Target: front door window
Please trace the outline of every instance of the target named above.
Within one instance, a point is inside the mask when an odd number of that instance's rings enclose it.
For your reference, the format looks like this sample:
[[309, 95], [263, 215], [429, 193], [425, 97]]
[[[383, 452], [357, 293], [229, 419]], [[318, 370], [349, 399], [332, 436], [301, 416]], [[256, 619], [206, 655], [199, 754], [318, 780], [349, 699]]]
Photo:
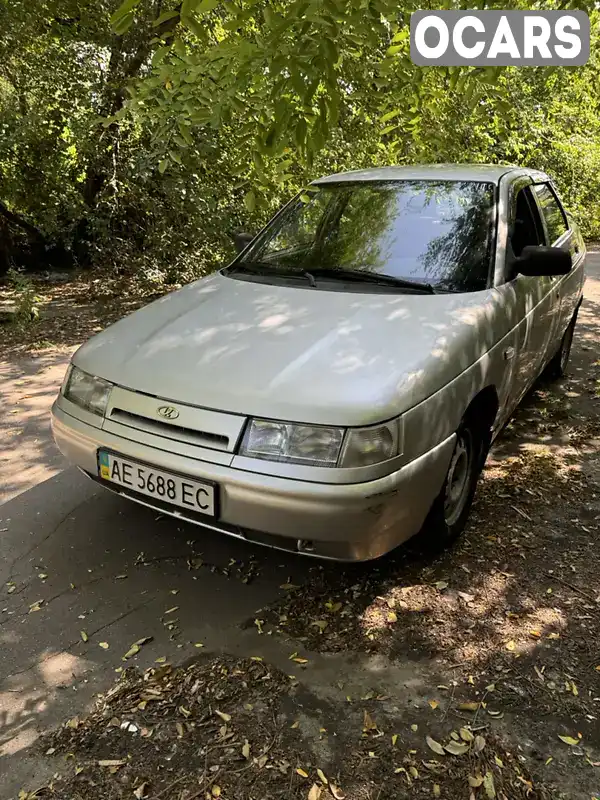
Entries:
[[516, 198], [514, 216], [511, 227], [509, 240], [511, 255], [515, 258], [519, 257], [526, 246], [544, 244], [544, 235], [540, 217], [530, 188], [526, 187], [519, 191]]

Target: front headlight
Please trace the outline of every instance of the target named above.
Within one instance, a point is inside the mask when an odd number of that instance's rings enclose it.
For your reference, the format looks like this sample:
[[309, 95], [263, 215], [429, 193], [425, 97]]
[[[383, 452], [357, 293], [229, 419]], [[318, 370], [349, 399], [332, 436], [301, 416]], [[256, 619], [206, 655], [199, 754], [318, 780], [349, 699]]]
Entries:
[[331, 467], [336, 465], [339, 455], [344, 433], [342, 428], [304, 425], [264, 420], [252, 419], [248, 425], [240, 450], [241, 455], [269, 460], [315, 466]]
[[67, 375], [61, 391], [64, 397], [71, 402], [92, 413], [104, 416], [113, 384], [100, 378], [95, 377], [72, 365]]
[[400, 421], [396, 419], [384, 424], [362, 428], [347, 429], [335, 427], [315, 426], [256, 419], [251, 419], [248, 425], [240, 449], [240, 455], [274, 461], [310, 466], [352, 468], [372, 465], [392, 458], [401, 452]]

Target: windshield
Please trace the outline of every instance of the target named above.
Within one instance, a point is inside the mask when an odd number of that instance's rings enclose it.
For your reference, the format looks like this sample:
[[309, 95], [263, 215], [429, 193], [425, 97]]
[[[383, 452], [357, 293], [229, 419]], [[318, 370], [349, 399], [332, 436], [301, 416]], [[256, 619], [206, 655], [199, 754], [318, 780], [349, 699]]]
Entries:
[[437, 290], [467, 292], [485, 289], [487, 285], [494, 234], [494, 184], [468, 181], [401, 180], [385, 182], [343, 182], [311, 186], [272, 221], [236, 263], [236, 267], [259, 270], [262, 266], [272, 279], [280, 271], [284, 275], [317, 271], [320, 279], [341, 270], [390, 276], [429, 284]]

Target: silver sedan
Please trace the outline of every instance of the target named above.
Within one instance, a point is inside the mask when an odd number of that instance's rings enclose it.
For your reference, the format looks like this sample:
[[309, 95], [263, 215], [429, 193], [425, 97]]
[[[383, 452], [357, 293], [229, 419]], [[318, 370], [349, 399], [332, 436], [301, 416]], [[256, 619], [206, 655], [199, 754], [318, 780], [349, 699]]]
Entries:
[[240, 236], [241, 250], [228, 266], [137, 311], [88, 341], [75, 353], [52, 411], [53, 433], [60, 450], [94, 480], [131, 500], [225, 534], [301, 553], [346, 560], [378, 558], [418, 532], [438, 546], [452, 541], [463, 529], [490, 444], [542, 369], [558, 375], [565, 371], [583, 287], [585, 247], [576, 225], [566, 212], [548, 175], [532, 170], [498, 166], [438, 165], [349, 172], [319, 179], [291, 201], [254, 237]]

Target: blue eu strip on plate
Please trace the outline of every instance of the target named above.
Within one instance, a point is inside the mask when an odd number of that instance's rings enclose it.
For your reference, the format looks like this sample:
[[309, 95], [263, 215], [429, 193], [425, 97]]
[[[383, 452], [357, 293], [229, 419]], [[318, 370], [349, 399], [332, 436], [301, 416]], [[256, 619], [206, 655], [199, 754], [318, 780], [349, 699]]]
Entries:
[[100, 472], [100, 476], [105, 479], [110, 479], [109, 457], [107, 452], [100, 450], [98, 454], [98, 460]]

